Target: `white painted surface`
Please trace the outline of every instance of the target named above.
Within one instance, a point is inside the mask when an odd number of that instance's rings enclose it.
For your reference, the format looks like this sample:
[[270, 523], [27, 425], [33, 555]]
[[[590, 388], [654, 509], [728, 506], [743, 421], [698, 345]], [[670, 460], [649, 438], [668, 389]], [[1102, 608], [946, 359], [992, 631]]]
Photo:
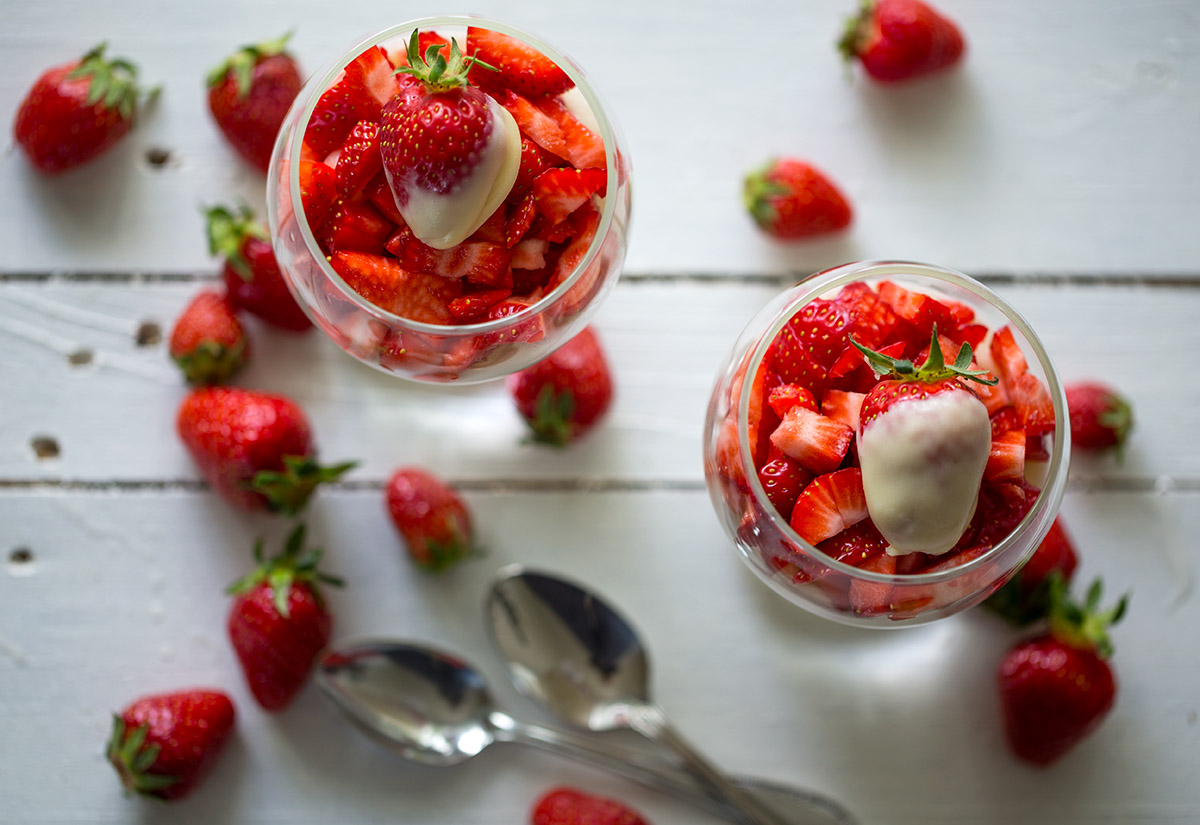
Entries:
[[[293, 394], [310, 413], [325, 458], [363, 460], [346, 485], [320, 494], [309, 521], [351, 586], [333, 596], [339, 636], [393, 634], [443, 644], [480, 662], [507, 708], [536, 716], [505, 682], [480, 625], [480, 598], [493, 571], [516, 560], [590, 580], [635, 619], [654, 650], [656, 694], [681, 728], [722, 765], [827, 790], [872, 823], [1191, 823], [1200, 820], [1200, 610], [1194, 590], [1200, 473], [1193, 353], [1199, 351], [1200, 170], [1193, 153], [1200, 112], [1200, 6], [1177, 2], [941, 3], [966, 29], [971, 55], [962, 72], [897, 90], [847, 82], [830, 46], [850, 2], [764, 3], [734, 15], [725, 4], [537, 3], [478, 2], [474, 8], [538, 31], [580, 59], [618, 115], [635, 157], [636, 203], [628, 272], [664, 278], [622, 281], [596, 319], [616, 370], [619, 402], [600, 431], [561, 454], [518, 443], [522, 432], [501, 387], [427, 388], [400, 384], [358, 365], [315, 334], [296, 338], [251, 325], [257, 359], [240, 383]], [[513, 749], [443, 773], [408, 766], [342, 727], [311, 688], [282, 716], [262, 714], [244, 689], [223, 633], [224, 585], [243, 571], [255, 535], [283, 536], [285, 523], [236, 513], [204, 491], [172, 431], [182, 387], [159, 346], [136, 347], [133, 332], [144, 319], [168, 326], [198, 281], [28, 279], [3, 276], [65, 272], [210, 273], [197, 205], [240, 196], [259, 204], [262, 179], [233, 159], [206, 118], [201, 75], [235, 45], [297, 26], [296, 51], [311, 72], [353, 38], [424, 10], [361, 2], [343, 19], [314, 21], [316, 3], [100, 4], [59, 1], [5, 5], [0, 38], [0, 113], [11, 113], [40, 67], [71, 57], [104, 36], [166, 86], [159, 109], [112, 155], [51, 182], [37, 179], [13, 151], [0, 156], [0, 674], [0, 823], [522, 823], [537, 793], [560, 781], [631, 800], [657, 825], [710, 822], [685, 806], [600, 774]], [[1082, 581], [1103, 574], [1112, 592], [1133, 590], [1130, 615], [1115, 632], [1120, 693], [1115, 713], [1087, 743], [1050, 770], [1028, 770], [1005, 753], [992, 692], [993, 667], [1014, 634], [979, 612], [901, 633], [859, 632], [813, 619], [770, 594], [736, 561], [702, 490], [699, 431], [714, 371], [739, 329], [777, 288], [763, 281], [681, 275], [803, 273], [864, 256], [919, 258], [980, 274], [1183, 275], [1177, 286], [1034, 283], [996, 287], [1029, 317], [1066, 380], [1104, 375], [1134, 398], [1139, 425], [1125, 460], [1076, 458], [1064, 515], [1083, 555]], [[241, 712], [237, 742], [195, 798], [168, 808], [124, 799], [100, 753], [110, 713], [139, 693], [199, 683], [231, 690]], [[490, 553], [439, 579], [415, 573], [383, 516], [379, 485], [396, 465], [421, 462], [466, 487]], [[802, 154], [827, 169], [849, 192], [859, 212], [854, 231], [838, 240], [780, 247], [759, 236], [741, 212], [737, 187], [744, 169], [776, 151]], [[141, 161], [147, 147], [168, 147], [177, 162], [155, 172]], [[39, 435], [58, 439], [61, 457], [37, 460], [29, 442]], [[93, 365], [71, 367], [67, 355], [88, 349]], [[727, 56], [731, 49], [767, 59], [760, 67]], [[33, 551], [31, 564], [7, 561], [18, 546]]]

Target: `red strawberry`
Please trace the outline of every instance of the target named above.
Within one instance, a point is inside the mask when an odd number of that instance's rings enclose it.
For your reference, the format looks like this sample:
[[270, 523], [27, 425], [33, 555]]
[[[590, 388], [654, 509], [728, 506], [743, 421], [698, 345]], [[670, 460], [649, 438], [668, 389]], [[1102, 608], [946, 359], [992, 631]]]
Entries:
[[758, 225], [772, 236], [783, 239], [799, 239], [843, 230], [852, 222], [852, 210], [845, 197], [825, 175], [810, 164], [796, 159], [785, 158], [773, 160], [746, 176], [743, 191], [745, 206]]
[[[972, 350], [963, 344], [953, 364], [945, 364], [935, 326], [932, 331], [929, 356], [919, 369], [910, 361], [891, 358], [852, 342], [867, 357], [876, 373], [886, 376], [869, 391], [861, 406], [857, 445], [866, 496], [877, 527], [899, 553], [921, 552], [939, 554], [951, 550], [971, 522], [990, 449], [991, 426], [986, 407], [964, 381], [995, 382], [981, 371], [971, 369]], [[888, 484], [887, 478], [905, 477], [906, 485]]]
[[908, 322], [904, 328], [907, 332], [906, 338], [915, 346], [924, 346], [925, 342], [929, 341], [935, 327], [946, 333], [958, 329], [954, 314], [948, 305], [924, 293], [906, 289], [890, 281], [884, 281], [878, 285], [879, 297], [889, 305], [901, 322]]
[[791, 526], [806, 542], [817, 545], [869, 517], [862, 482], [862, 473], [857, 467], [851, 467], [818, 476], [807, 485], [797, 500], [790, 517]]
[[380, 171], [367, 185], [364, 189], [364, 194], [369, 202], [385, 217], [399, 228], [406, 225], [403, 217], [396, 205], [394, 197], [385, 175]]
[[854, 438], [854, 431], [847, 426], [801, 405], [796, 405], [787, 411], [782, 420], [770, 436], [771, 444], [815, 474], [831, 472], [840, 466]]
[[531, 816], [531, 825], [648, 825], [640, 814], [613, 800], [588, 794], [571, 788], [561, 787], [549, 791], [537, 802]]
[[[493, 139], [520, 139], [510, 117], [486, 93], [468, 84], [467, 73], [476, 60], [464, 57], [453, 39], [448, 57], [439, 46], [431, 46], [423, 58], [419, 53], [419, 33], [414, 30], [408, 49], [408, 65], [396, 70], [403, 75], [400, 91], [383, 107], [379, 135], [384, 170], [398, 207], [417, 236], [426, 243], [445, 250], [468, 237], [491, 216], [511, 189], [519, 169], [519, 159], [495, 161], [496, 151]], [[463, 214], [467, 204], [476, 214]], [[457, 195], [452, 199], [444, 197], [452, 191]]]
[[1013, 429], [997, 434], [993, 420], [991, 446], [984, 472], [984, 479], [991, 481], [1003, 480], [1019, 482], [1025, 478], [1026, 436], [1023, 428]]
[[18, 108], [14, 123], [14, 139], [24, 150], [35, 168], [46, 174], [54, 174], [88, 161], [112, 147], [130, 130], [137, 105], [144, 92], [136, 86], [137, 68], [125, 59], [108, 60], [103, 57], [106, 44], [101, 43], [78, 60], [50, 68], [38, 78]]
[[583, 124], [559, 97], [538, 99], [534, 105], [555, 121], [562, 133], [566, 144], [567, 160], [578, 169], [596, 168], [605, 169], [607, 164], [604, 144], [601, 138]]
[[767, 398], [768, 405], [777, 416], [783, 418], [792, 407], [801, 406], [813, 412], [818, 412], [818, 405], [811, 392], [803, 387], [795, 384], [780, 384], [769, 391]]
[[468, 27], [465, 51], [489, 66], [495, 67], [495, 71], [474, 67], [470, 73], [470, 81], [489, 91], [497, 92], [510, 89], [528, 98], [560, 94], [575, 85], [556, 63], [533, 47], [503, 33], [477, 27]]
[[449, 302], [448, 308], [457, 323], [468, 324], [481, 322], [486, 319], [490, 310], [511, 295], [511, 290], [505, 289], [487, 290], [463, 295]]
[[398, 261], [405, 269], [433, 274], [446, 279], [464, 279], [478, 285], [494, 288], [512, 288], [511, 253], [504, 243], [468, 240], [448, 249], [436, 249], [425, 244], [416, 237], [408, 226], [398, 230], [389, 237], [385, 245], [388, 251], [396, 255]]
[[512, 115], [522, 135], [528, 138], [541, 148], [555, 156], [567, 160], [570, 154], [565, 136], [557, 122], [527, 99], [513, 91], [509, 90], [495, 99]]
[[859, 14], [848, 22], [846, 30], [838, 45], [846, 60], [858, 60], [871, 78], [882, 82], [899, 82], [951, 67], [961, 60], [965, 49], [963, 37], [955, 24], [921, 0], [867, 0]]
[[461, 283], [431, 274], [405, 270], [395, 258], [358, 252], [335, 252], [330, 259], [330, 264], [347, 285], [369, 301], [386, 310], [417, 321], [434, 324], [449, 324], [454, 319], [447, 305], [462, 294]]
[[544, 149], [528, 137], [522, 136], [521, 141], [521, 160], [517, 178], [512, 191], [519, 192], [527, 190], [541, 173], [548, 169], [564, 165], [564, 160]]
[[1011, 383], [1013, 379], [1028, 372], [1028, 365], [1024, 355], [1016, 341], [1011, 327], [1006, 325], [994, 332], [989, 348], [990, 354], [997, 373], [1005, 384]]
[[[871, 348], [878, 348], [890, 339], [899, 319], [888, 303], [867, 284], [860, 280], [847, 285], [838, 293], [835, 302], [845, 307], [848, 313], [847, 333], [852, 333], [864, 345]], [[849, 366], [855, 366], [862, 362], [856, 350], [851, 350], [852, 359]], [[832, 370], [835, 376], [840, 373], [836, 370]]]
[[317, 465], [309, 424], [302, 410], [289, 398], [237, 388], [211, 387], [194, 390], [184, 399], [177, 416], [177, 430], [187, 450], [215, 491], [233, 503], [249, 509], [281, 511], [290, 515], [302, 509], [318, 484], [336, 478], [354, 466], [353, 462], [326, 468]]
[[292, 295], [279, 268], [266, 228], [256, 221], [250, 207], [244, 206], [236, 213], [222, 205], [206, 209], [207, 230], [210, 254], [221, 256], [224, 260], [223, 277], [230, 303], [259, 317], [273, 326], [292, 331], [306, 331], [312, 324]]
[[551, 168], [545, 171], [533, 182], [532, 191], [538, 211], [542, 215], [553, 224], [560, 223], [606, 185], [607, 175], [602, 169]]
[[1058, 576], [1065, 585], [1070, 583], [1078, 562], [1077, 554], [1060, 516], [1054, 520], [1050, 529], [1033, 554], [1013, 577], [985, 601], [984, 605], [1016, 626], [1023, 626], [1048, 617], [1050, 610], [1051, 576]]
[[344, 73], [342, 78], [321, 95], [306, 127], [304, 141], [318, 157], [323, 159], [343, 144], [357, 123], [364, 120], [377, 122], [380, 117], [382, 105], [371, 93], [357, 76]]
[[396, 76], [397, 67], [392, 64], [388, 55], [382, 47], [372, 46], [365, 50], [345, 67], [344, 76], [367, 91], [370, 96], [381, 106], [387, 103], [400, 89], [399, 81]]
[[410, 557], [419, 567], [434, 571], [443, 570], [474, 552], [472, 522], [468, 508], [455, 490], [427, 471], [416, 467], [406, 467], [396, 471], [389, 480], [385, 492], [387, 511], [404, 541]]
[[1085, 450], [1100, 450], [1115, 447], [1119, 454], [1133, 426], [1132, 408], [1127, 399], [1108, 386], [1092, 382], [1081, 382], [1065, 388], [1070, 419], [1072, 446]]
[[321, 583], [341, 585], [343, 581], [317, 570], [323, 551], [303, 548], [305, 527], [301, 524], [292, 531], [281, 554], [268, 560], [263, 558], [263, 541], [257, 541], [254, 550], [257, 569], [230, 586], [228, 592], [234, 596], [227, 622], [228, 634], [252, 694], [264, 710], [273, 711], [286, 707], [304, 685], [317, 656], [327, 645], [331, 637], [332, 617], [318, 589]]
[[506, 384], [519, 412], [532, 430], [534, 440], [562, 447], [589, 431], [609, 408], [613, 394], [613, 382], [605, 355], [593, 330], [589, 326], [545, 359], [509, 377]]
[[860, 567], [870, 560], [885, 553], [887, 542], [870, 519], [866, 518], [842, 530], [833, 536], [819, 543], [817, 547], [827, 555], [840, 562]]
[[363, 190], [382, 169], [382, 159], [379, 149], [378, 125], [371, 121], [360, 121], [351, 131], [339, 154], [335, 172], [338, 192], [345, 198], [350, 198]]
[[855, 432], [859, 430], [861, 406], [866, 397], [865, 393], [848, 392], [834, 389], [830, 389], [825, 395], [821, 403], [821, 414], [848, 427]]
[[770, 502], [785, 519], [790, 517], [796, 501], [805, 486], [812, 478], [812, 474], [803, 468], [800, 464], [785, 455], [766, 462], [758, 473], [759, 479]]
[[301, 202], [305, 217], [313, 231], [320, 227], [329, 215], [338, 199], [338, 195], [335, 170], [324, 163], [310, 160], [299, 160], [298, 173]]
[[236, 151], [249, 163], [266, 174], [278, 132], [303, 82], [294, 59], [285, 51], [289, 33], [276, 40], [242, 47], [207, 76], [209, 108], [219, 128]]
[[249, 356], [249, 343], [244, 330], [226, 296], [214, 291], [203, 291], [194, 297], [176, 321], [169, 342], [169, 354], [182, 370], [188, 382], [195, 384], [223, 383], [244, 365]]
[[106, 756], [119, 775], [126, 791], [164, 800], [180, 799], [192, 792], [210, 771], [234, 727], [236, 714], [230, 697], [217, 690], [191, 689], [182, 691], [146, 696], [135, 701], [119, 714], [114, 714], [112, 734], [108, 743]]
[[377, 210], [368, 203], [364, 202], [343, 200], [336, 205], [333, 214], [327, 221], [318, 237], [327, 253], [348, 251], [378, 254], [383, 252], [385, 242], [393, 230], [393, 225]]
[[1057, 760], [1095, 730], [1111, 710], [1115, 701], [1116, 683], [1106, 659], [1113, 653], [1106, 628], [1120, 620], [1128, 603], [1125, 596], [1114, 607], [1100, 613], [1101, 581], [1094, 582], [1082, 607], [1067, 600], [1064, 585], [1060, 579], [1052, 586], [1050, 633], [1020, 642], [1005, 654], [998, 669], [997, 683], [1006, 736], [1013, 753], [1022, 760], [1044, 766]]

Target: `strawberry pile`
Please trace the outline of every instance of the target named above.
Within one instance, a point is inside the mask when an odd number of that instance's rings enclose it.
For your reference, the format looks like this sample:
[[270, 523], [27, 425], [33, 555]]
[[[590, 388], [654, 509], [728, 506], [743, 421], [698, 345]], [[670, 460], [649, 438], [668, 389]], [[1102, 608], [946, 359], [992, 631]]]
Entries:
[[[441, 325], [471, 324], [503, 318], [523, 310], [559, 286], [580, 263], [595, 237], [607, 180], [604, 143], [569, 108], [562, 95], [575, 85], [563, 70], [539, 51], [507, 35], [471, 26], [462, 49], [433, 32], [415, 32], [405, 54], [373, 46], [349, 63], [334, 84], [322, 94], [306, 127], [298, 169], [304, 214], [331, 266], [352, 289], [381, 308], [416, 321]], [[421, 184], [433, 192], [446, 192], [472, 170], [485, 138], [489, 100], [510, 114], [520, 131], [520, 163], [515, 180], [499, 204], [463, 242], [441, 249], [420, 239], [401, 213], [408, 196], [400, 182], [406, 171], [421, 170]], [[531, 342], [543, 336], [533, 327], [519, 337]], [[460, 143], [474, 148], [469, 153], [449, 150]]]
[[[1032, 374], [1009, 326], [989, 332], [968, 305], [906, 289], [890, 280], [873, 287], [862, 281], [845, 286], [834, 298], [817, 298], [799, 309], [771, 343], [751, 385], [746, 426], [754, 467], [769, 503], [803, 539], [834, 560], [866, 570], [888, 574], [934, 573], [951, 569], [986, 554], [1021, 522], [1041, 492], [1026, 476], [1026, 460], [1047, 460], [1054, 423], [1054, 407], [1042, 382]], [[975, 510], [964, 515], [965, 529], [947, 552], [888, 554], [888, 543], [868, 510], [859, 450], [864, 418], [873, 420], [890, 402], [877, 400], [888, 381], [879, 378], [877, 361], [905, 365], [914, 372], [913, 362], [941, 361], [942, 353], [957, 354], [959, 374], [940, 382], [949, 390], [968, 392], [978, 399], [991, 430]], [[855, 580], [846, 592], [831, 594], [858, 614], [908, 618], [957, 595], [932, 588], [906, 588], [902, 594], [887, 585]], [[717, 439], [717, 470], [744, 494], [751, 489], [740, 469], [736, 396]], [[830, 571], [783, 543], [761, 550], [770, 565], [796, 585], [823, 578]], [[992, 375], [979, 368], [973, 354], [984, 342]], [[760, 514], [750, 509], [741, 528], [750, 534], [757, 530]], [[879, 355], [877, 359], [863, 355], [866, 348]]]

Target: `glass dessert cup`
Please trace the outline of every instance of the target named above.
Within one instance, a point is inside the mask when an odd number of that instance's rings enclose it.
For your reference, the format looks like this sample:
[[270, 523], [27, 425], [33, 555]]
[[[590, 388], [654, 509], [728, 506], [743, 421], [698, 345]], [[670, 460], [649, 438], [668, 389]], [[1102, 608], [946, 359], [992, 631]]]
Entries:
[[[1035, 551], [1057, 514], [1066, 485], [1070, 445], [1066, 399], [1051, 360], [1033, 330], [1013, 307], [982, 284], [961, 273], [918, 263], [876, 261], [849, 264], [817, 274], [778, 295], [755, 316], [739, 336], [718, 375], [706, 416], [703, 445], [706, 481], [717, 516], [745, 562], [760, 579], [785, 598], [811, 612], [845, 624], [876, 628], [891, 628], [922, 624], [953, 615], [981, 602], [1003, 585]], [[994, 331], [1007, 326], [1028, 361], [1028, 372], [1042, 383], [1053, 406], [1054, 425], [1043, 438], [1045, 460], [1026, 462], [1024, 478], [1041, 489], [1029, 510], [1010, 532], [990, 546], [946, 554], [947, 562], [911, 572], [881, 573], [839, 561], [803, 539], [769, 499], [756, 467], [754, 450], [764, 451], [760, 437], [752, 446], [748, 423], [756, 390], [761, 400], [768, 351], [777, 335], [800, 309], [817, 298], [832, 299], [847, 285], [858, 281], [874, 287], [887, 280], [905, 289], [967, 305], [975, 311], [975, 322], [987, 326], [989, 338], [975, 349], [981, 365], [988, 366], [988, 344]], [[765, 430], [764, 412], [760, 405], [760, 429]]]
[[[355, 44], [326, 70], [315, 74], [297, 96], [277, 139], [268, 174], [267, 199], [269, 226], [278, 263], [292, 293], [316, 326], [342, 349], [365, 364], [398, 377], [423, 382], [479, 383], [516, 372], [542, 359], [571, 338], [587, 324], [618, 277], [624, 261], [631, 208], [630, 165], [622, 134], [583, 72], [571, 59], [540, 39], [505, 24], [469, 15], [422, 18], [384, 30]], [[485, 28], [514, 37], [552, 59], [575, 84], [572, 106], [587, 107], [579, 116], [588, 119], [604, 145], [607, 180], [594, 237], [570, 274], [519, 312], [481, 322], [456, 325], [428, 323], [397, 315], [362, 297], [337, 274], [316, 239], [301, 202], [298, 159], [303, 159], [305, 129], [320, 97], [358, 55], [378, 44], [390, 53], [402, 53], [413, 30], [432, 31], [465, 44], [467, 26]]]

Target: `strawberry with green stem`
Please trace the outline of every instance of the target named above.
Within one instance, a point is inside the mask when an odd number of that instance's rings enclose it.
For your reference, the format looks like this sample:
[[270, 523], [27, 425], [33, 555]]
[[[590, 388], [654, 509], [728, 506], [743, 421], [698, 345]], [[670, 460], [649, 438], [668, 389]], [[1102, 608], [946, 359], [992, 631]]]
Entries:
[[195, 296], [175, 322], [169, 340], [169, 355], [179, 366], [188, 382], [195, 384], [209, 384], [222, 383], [243, 367], [249, 356], [250, 350], [248, 338], [226, 294], [206, 289]]
[[396, 471], [390, 478], [385, 491], [385, 501], [388, 513], [404, 541], [410, 557], [421, 568], [435, 572], [442, 571], [475, 552], [472, 521], [466, 504], [455, 490], [428, 471], [417, 467], [406, 467]]
[[848, 22], [844, 33], [838, 44], [839, 50], [847, 61], [857, 60], [872, 79], [884, 83], [900, 82], [947, 69], [960, 62], [965, 51], [965, 42], [957, 25], [922, 0], [864, 0], [859, 13]]
[[560, 348], [541, 361], [508, 377], [507, 385], [518, 411], [526, 422], [535, 441], [561, 447], [582, 436], [596, 425], [610, 407], [614, 392], [614, 384], [607, 360], [598, 338], [591, 327], [587, 327]]
[[18, 108], [13, 129], [15, 138], [36, 169], [45, 174], [55, 174], [90, 160], [111, 148], [129, 132], [139, 103], [157, 93], [157, 88], [147, 91], [137, 85], [137, 66], [125, 59], [107, 59], [104, 54], [107, 44], [101, 43], [78, 60], [50, 68], [37, 79]]
[[343, 580], [318, 570], [323, 550], [304, 548], [305, 527], [299, 524], [289, 535], [282, 554], [265, 560], [262, 540], [257, 541], [254, 550], [256, 569], [229, 587], [227, 592], [234, 596], [227, 622], [228, 634], [251, 691], [258, 703], [267, 711], [279, 710], [289, 704], [306, 682], [318, 654], [328, 645], [332, 630], [332, 617], [320, 591], [320, 584], [343, 586]]
[[1102, 383], [1089, 381], [1066, 386], [1065, 391], [1070, 420], [1072, 446], [1087, 451], [1115, 449], [1119, 458], [1133, 426], [1132, 406], [1126, 398], [1114, 389]]
[[1123, 618], [1129, 596], [1122, 597], [1114, 607], [1100, 611], [1102, 585], [1098, 579], [1090, 587], [1082, 607], [1068, 599], [1062, 577], [1052, 579], [1050, 632], [1018, 643], [1004, 655], [997, 672], [997, 684], [1006, 737], [1012, 752], [1020, 759], [1038, 765], [1048, 765], [1064, 755], [1095, 730], [1113, 708], [1117, 684], [1107, 660], [1113, 651], [1106, 629]]
[[759, 227], [774, 237], [787, 240], [808, 238], [841, 231], [851, 224], [853, 213], [851, 207], [844, 195], [825, 174], [807, 162], [792, 158], [775, 159], [746, 175], [743, 186], [743, 196], [745, 207]]
[[1064, 584], [1070, 583], [1078, 563], [1078, 555], [1060, 516], [1055, 519], [1046, 535], [1030, 557], [1014, 576], [984, 602], [985, 606], [1015, 626], [1024, 626], [1048, 617], [1051, 607], [1052, 577], [1059, 577]]

